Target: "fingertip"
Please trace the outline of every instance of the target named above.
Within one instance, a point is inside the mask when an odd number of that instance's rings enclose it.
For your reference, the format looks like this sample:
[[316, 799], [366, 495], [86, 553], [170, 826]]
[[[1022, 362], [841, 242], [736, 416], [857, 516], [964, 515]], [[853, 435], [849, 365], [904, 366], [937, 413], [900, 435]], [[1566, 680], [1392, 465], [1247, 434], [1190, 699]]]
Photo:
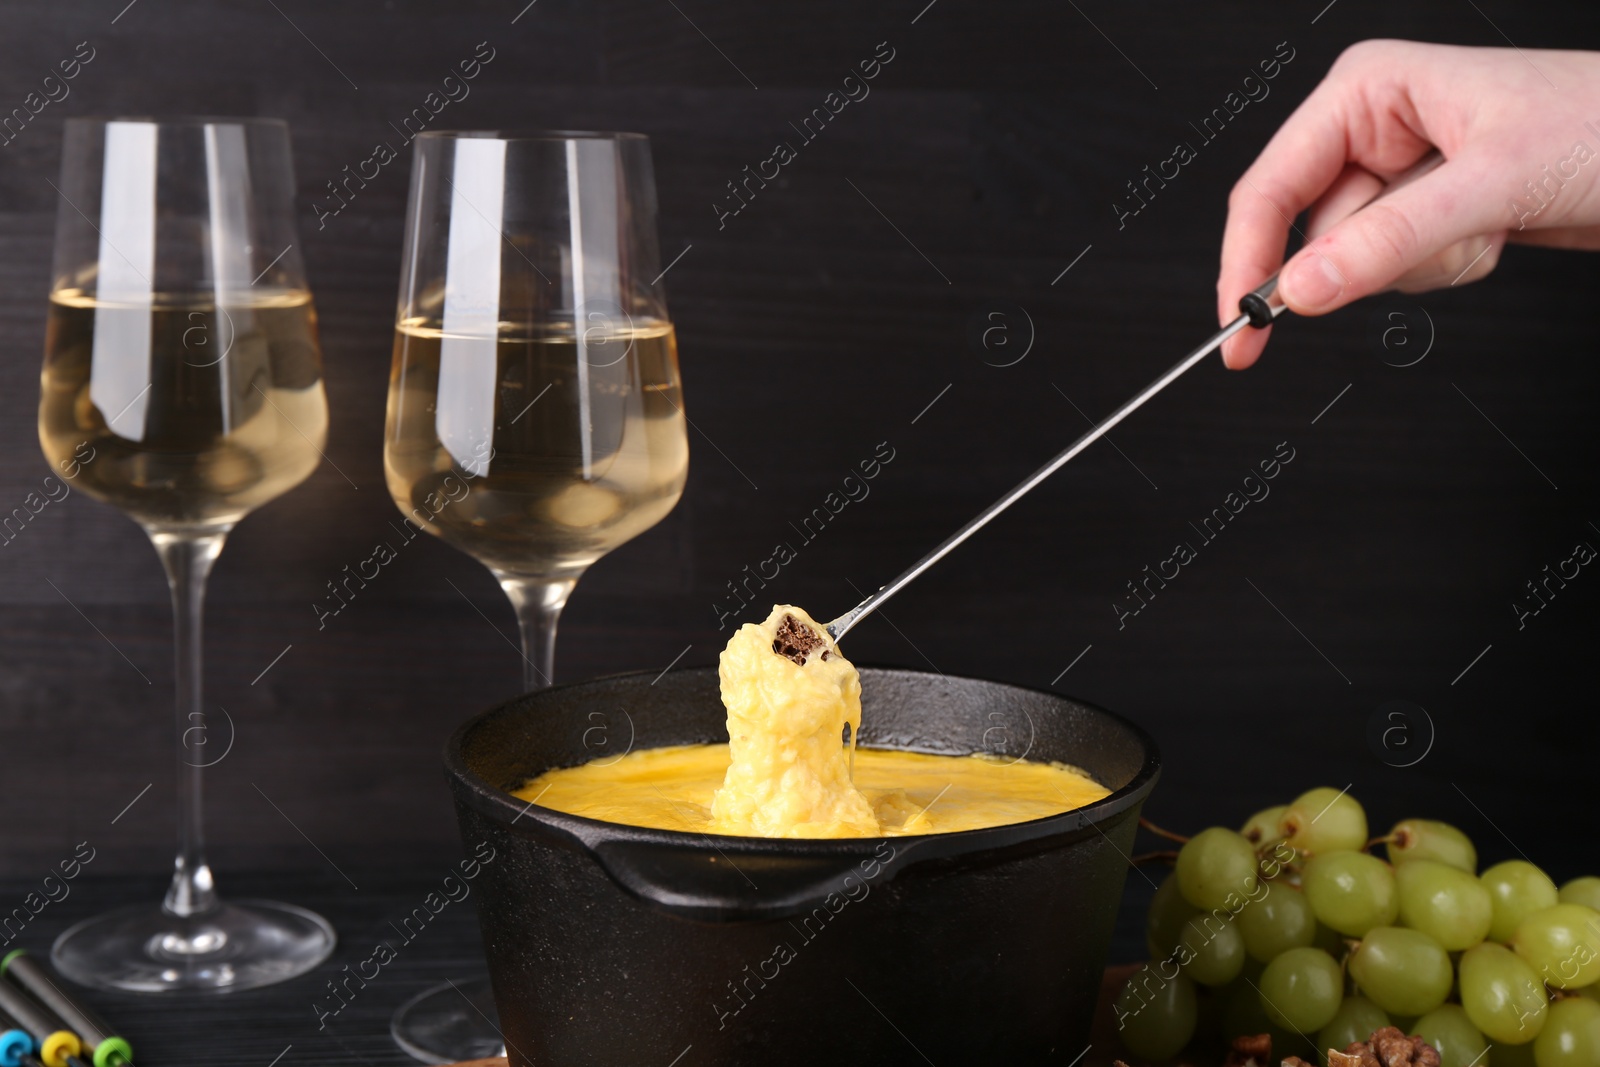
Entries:
[[1234, 339], [1230, 339], [1223, 342], [1220, 349], [1221, 358], [1224, 366], [1229, 369], [1237, 369], [1236, 360]]
[[1218, 277], [1216, 285], [1218, 327], [1223, 327], [1237, 317], [1238, 285], [1234, 277], [1235, 272], [1229, 269], [1230, 265], [1225, 263]]
[[1271, 327], [1260, 330], [1251, 329], [1244, 333], [1238, 334], [1224, 342], [1221, 351], [1223, 363], [1227, 369], [1237, 371], [1246, 369], [1254, 364], [1259, 358], [1270, 335]]
[[1280, 274], [1279, 294], [1287, 306], [1298, 315], [1315, 315], [1332, 310], [1342, 302], [1351, 285], [1346, 273], [1321, 249], [1311, 245], [1293, 258]]

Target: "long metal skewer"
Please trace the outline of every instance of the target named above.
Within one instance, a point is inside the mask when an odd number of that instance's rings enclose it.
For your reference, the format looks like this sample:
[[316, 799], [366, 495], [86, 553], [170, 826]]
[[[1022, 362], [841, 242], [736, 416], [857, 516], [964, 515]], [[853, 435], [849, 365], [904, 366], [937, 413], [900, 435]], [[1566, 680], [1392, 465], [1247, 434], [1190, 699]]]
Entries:
[[[826, 624], [826, 629], [835, 640], [842, 638], [852, 627], [1072, 459], [1212, 352], [1224, 341], [1252, 323], [1250, 314], [1242, 314], [1201, 346], [1185, 357], [1054, 458], [1029, 476], [897, 577], [868, 596], [849, 611]], [[1273, 316], [1283, 311], [1283, 305], [1277, 304]]]
[[[837, 641], [860, 621], [1106, 433], [1246, 326], [1264, 328], [1286, 309], [1277, 294], [1278, 274], [1274, 275], [1240, 300], [1240, 315], [1069, 446], [954, 533], [900, 575], [865, 598], [853, 608], [825, 625], [826, 630]], [[1366, 203], [1370, 203], [1419, 178], [1443, 162], [1443, 156], [1433, 150]]]

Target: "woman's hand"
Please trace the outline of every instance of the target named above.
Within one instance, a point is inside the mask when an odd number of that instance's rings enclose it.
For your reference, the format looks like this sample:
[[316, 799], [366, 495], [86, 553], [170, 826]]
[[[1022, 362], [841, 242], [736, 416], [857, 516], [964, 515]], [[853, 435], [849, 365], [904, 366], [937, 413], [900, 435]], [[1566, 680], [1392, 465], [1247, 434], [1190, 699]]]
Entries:
[[[1374, 39], [1347, 48], [1310, 96], [1298, 107], [1231, 191], [1217, 287], [1222, 325], [1239, 316], [1238, 299], [1283, 266], [1278, 292], [1292, 312], [1319, 315], [1386, 288], [1418, 291], [1474, 281], [1491, 272], [1506, 241], [1574, 248], [1600, 249], [1600, 53], [1473, 48]], [[1240, 370], [1256, 362], [1271, 328], [1237, 334], [1222, 348], [1225, 365]], [[1446, 162], [1377, 203], [1355, 210], [1436, 145]], [[1282, 265], [1292, 220], [1308, 207], [1307, 245]]]

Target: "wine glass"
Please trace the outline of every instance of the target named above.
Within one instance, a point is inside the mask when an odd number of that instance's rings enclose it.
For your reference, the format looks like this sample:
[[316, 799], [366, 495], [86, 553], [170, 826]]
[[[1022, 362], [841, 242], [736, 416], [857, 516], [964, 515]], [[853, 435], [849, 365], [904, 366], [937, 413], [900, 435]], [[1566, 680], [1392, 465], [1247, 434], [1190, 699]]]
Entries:
[[125, 512], [146, 530], [167, 572], [175, 616], [179, 847], [165, 902], [130, 906], [86, 920], [60, 935], [51, 956], [60, 971], [83, 984], [139, 992], [237, 990], [281, 981], [317, 966], [332, 950], [336, 935], [324, 918], [297, 906], [265, 901], [220, 902], [204, 854], [201, 803], [205, 756], [201, 645], [204, 583], [228, 533], [246, 514], [304, 481], [318, 464], [328, 425], [315, 314], [296, 243], [288, 127], [278, 120], [237, 118], [67, 119], [39, 417], [40, 439], [46, 458], [77, 487]]
[[[420, 134], [415, 143], [385, 441], [385, 471], [390, 494], [407, 519], [487, 565], [505, 590], [520, 622], [525, 689], [551, 684], [558, 617], [579, 577], [598, 558], [659, 522], [677, 502], [686, 480], [688, 451], [674, 336], [660, 281], [654, 185], [647, 137], [629, 133], [443, 131]], [[440, 985], [403, 1006], [391, 1025], [396, 1041], [420, 1060], [443, 1063], [496, 1054], [501, 1045], [487, 981]]]

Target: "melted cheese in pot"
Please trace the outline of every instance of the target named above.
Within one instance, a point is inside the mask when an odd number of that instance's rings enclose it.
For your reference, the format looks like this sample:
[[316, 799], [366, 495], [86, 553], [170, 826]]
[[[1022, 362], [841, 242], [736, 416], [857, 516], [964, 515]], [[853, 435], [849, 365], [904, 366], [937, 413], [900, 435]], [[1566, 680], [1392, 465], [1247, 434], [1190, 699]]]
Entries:
[[730, 740], [727, 745], [674, 746], [647, 750], [544, 773], [514, 794], [549, 808], [604, 821], [664, 829], [741, 836], [786, 837], [869, 837], [952, 832], [1026, 821], [1075, 809], [1107, 796], [1110, 792], [1073, 767], [984, 756], [942, 756], [894, 750], [856, 749], [854, 741], [861, 719], [859, 675], [823, 628], [797, 607], [778, 605], [763, 623], [742, 625], [721, 655], [719, 674]]
[[[1082, 773], [1062, 765], [1027, 761], [1016, 762], [986, 755], [949, 756], [862, 747], [855, 753], [855, 782], [874, 820], [871, 826], [837, 827], [830, 837], [857, 837], [944, 833], [1017, 823], [1064, 812], [1101, 800], [1109, 792]], [[729, 746], [716, 744], [654, 748], [549, 772], [534, 779], [514, 795], [544, 807], [608, 822], [705, 834], [750, 834], [729, 828], [714, 817], [712, 805], [729, 769]]]

